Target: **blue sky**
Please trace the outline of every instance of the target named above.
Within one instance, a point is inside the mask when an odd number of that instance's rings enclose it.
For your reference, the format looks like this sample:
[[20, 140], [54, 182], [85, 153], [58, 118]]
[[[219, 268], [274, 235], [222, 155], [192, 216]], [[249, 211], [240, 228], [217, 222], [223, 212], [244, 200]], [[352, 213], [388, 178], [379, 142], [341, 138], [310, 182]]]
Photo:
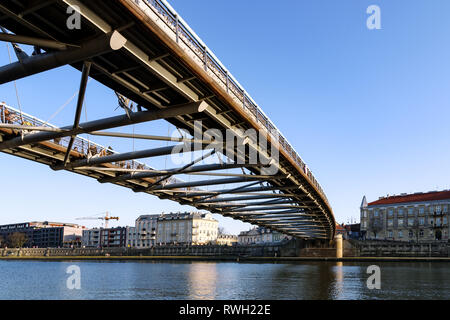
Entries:
[[[359, 205], [364, 194], [370, 202], [383, 195], [450, 188], [450, 64], [449, 19], [450, 1], [376, 1], [288, 0], [283, 1], [253, 0], [242, 1], [172, 0], [171, 4], [221, 60], [283, 133], [313, 171], [328, 196], [338, 222], [347, 222], [350, 218], [359, 219]], [[0, 153], [0, 176], [3, 183], [1, 224], [32, 220], [75, 221], [76, 217], [90, 216], [108, 210], [122, 218], [117, 225], [132, 225], [139, 214], [154, 213], [190, 209], [177, 204], [109, 185], [100, 185], [94, 180], [64, 172], [54, 172], [47, 167]], [[69, 66], [17, 81], [23, 111], [47, 120], [78, 88], [80, 73]], [[113, 92], [92, 80], [88, 87], [86, 107], [88, 119], [112, 115], [117, 104]], [[368, 30], [366, 26], [366, 8], [373, 3], [381, 8], [381, 30]], [[71, 124], [75, 105], [73, 101], [51, 121], [57, 125]], [[17, 107], [14, 84], [0, 85], [0, 99]], [[242, 223], [218, 217], [228, 231], [236, 233], [249, 227]], [[152, 134], [161, 134], [171, 129], [165, 122], [152, 123]], [[9, 63], [6, 47], [3, 42], [0, 46], [0, 64]], [[108, 139], [94, 139], [101, 143], [114, 145]], [[149, 128], [136, 126], [136, 132]], [[88, 226], [97, 222], [82, 221]], [[165, 165], [162, 159], [158, 164]]]

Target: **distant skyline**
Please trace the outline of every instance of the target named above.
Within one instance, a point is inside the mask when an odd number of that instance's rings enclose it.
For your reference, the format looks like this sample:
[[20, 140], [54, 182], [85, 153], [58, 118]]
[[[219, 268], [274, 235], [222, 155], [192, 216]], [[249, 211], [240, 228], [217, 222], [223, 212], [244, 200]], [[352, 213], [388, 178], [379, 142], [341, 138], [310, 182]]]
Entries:
[[[172, 5], [244, 87], [294, 147], [312, 171], [328, 197], [338, 222], [359, 221], [359, 206], [364, 194], [369, 202], [377, 200], [380, 196], [450, 189], [450, 58], [450, 45], [448, 39], [450, 2], [417, 0], [380, 1], [351, 0], [346, 2], [299, 0], [273, 2], [262, 0], [237, 1], [171, 0]], [[101, 226], [91, 221], [79, 221], [74, 219], [107, 211], [122, 219], [109, 225], [133, 225], [138, 215], [164, 212], [191, 211], [196, 209], [112, 185], [100, 184], [92, 179], [66, 172], [56, 172], [42, 165], [0, 153], [0, 178], [3, 183], [1, 224], [38, 220], [70, 222], [91, 226]], [[78, 90], [80, 73], [70, 67], [64, 67], [17, 81], [20, 103], [23, 111], [47, 120]], [[88, 85], [85, 113], [81, 116], [90, 120], [118, 113], [115, 93], [93, 80]], [[381, 30], [368, 30], [366, 8], [374, 3], [381, 8]], [[73, 121], [76, 98], [50, 121], [56, 125], [67, 125]], [[18, 108], [14, 83], [0, 85], [0, 100]], [[228, 232], [235, 233], [248, 229], [251, 225], [214, 215]], [[158, 134], [172, 130], [164, 121], [154, 122], [147, 133]], [[0, 65], [9, 64], [8, 48], [3, 42], [0, 46]], [[101, 144], [122, 147], [112, 139], [95, 139]], [[150, 127], [136, 126], [136, 133]], [[166, 166], [165, 159], [156, 162], [161, 167]], [[135, 142], [134, 148], [142, 147], [142, 142]], [[10, 46], [11, 59], [16, 59]], [[153, 145], [167, 145], [161, 142]]]

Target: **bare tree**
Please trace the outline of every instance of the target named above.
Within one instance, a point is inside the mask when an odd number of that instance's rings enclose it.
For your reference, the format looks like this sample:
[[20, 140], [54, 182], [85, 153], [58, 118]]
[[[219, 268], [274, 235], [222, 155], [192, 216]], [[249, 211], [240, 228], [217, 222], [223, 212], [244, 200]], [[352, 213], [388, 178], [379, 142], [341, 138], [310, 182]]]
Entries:
[[370, 229], [374, 234], [376, 240], [378, 234], [383, 230], [383, 226], [381, 220], [376, 218], [372, 218], [370, 221]]
[[418, 244], [419, 240], [420, 230], [420, 226], [419, 219], [415, 219], [413, 225], [412, 224], [412, 229], [416, 238], [416, 241]]
[[226, 232], [225, 228], [221, 227], [219, 227], [218, 230], [218, 235], [225, 235], [226, 233]]
[[22, 248], [24, 244], [28, 241], [26, 234], [18, 232], [15, 232], [10, 235], [8, 239], [11, 246], [17, 248]]

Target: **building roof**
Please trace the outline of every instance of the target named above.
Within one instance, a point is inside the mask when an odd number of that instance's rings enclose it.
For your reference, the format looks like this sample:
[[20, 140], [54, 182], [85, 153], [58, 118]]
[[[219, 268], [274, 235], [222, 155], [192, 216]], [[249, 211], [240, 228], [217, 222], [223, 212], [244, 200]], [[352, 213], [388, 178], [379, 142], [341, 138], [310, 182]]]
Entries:
[[244, 231], [240, 232], [239, 236], [253, 236], [262, 234], [273, 233], [277, 233], [277, 231], [272, 230], [268, 228], [262, 227], [255, 227], [247, 231]]
[[395, 204], [400, 203], [423, 202], [435, 201], [442, 200], [450, 200], [450, 190], [443, 191], [436, 191], [425, 193], [403, 194], [404, 195], [393, 196], [381, 198], [379, 200], [372, 202], [368, 204], [370, 206]]

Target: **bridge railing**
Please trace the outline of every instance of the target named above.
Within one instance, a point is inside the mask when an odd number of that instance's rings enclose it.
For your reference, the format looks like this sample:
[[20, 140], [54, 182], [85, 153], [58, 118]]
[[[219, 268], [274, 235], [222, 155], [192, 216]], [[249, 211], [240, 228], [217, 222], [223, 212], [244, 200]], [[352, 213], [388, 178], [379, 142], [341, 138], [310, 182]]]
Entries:
[[[57, 129], [59, 128], [46, 122], [14, 108], [3, 103], [0, 103], [0, 123], [42, 127], [47, 127]], [[118, 153], [110, 147], [106, 147], [79, 136], [78, 135], [75, 139], [71, 150], [79, 153], [86, 157], [99, 157]], [[113, 163], [116, 167], [125, 169], [136, 170], [154, 170], [154, 169], [138, 161], [132, 160]], [[51, 142], [67, 149], [70, 141], [70, 137], [62, 137], [64, 138], [53, 139]], [[181, 182], [181, 180], [172, 177], [166, 180], [171, 183]], [[25, 131], [24, 134], [30, 134], [34, 131]]]
[[253, 116], [255, 120], [263, 125], [267, 130], [297, 164], [324, 198], [328, 204], [328, 200], [322, 188], [312, 173], [301, 158], [288, 141], [254, 101], [217, 58], [191, 29], [188, 25], [165, 0], [136, 0], [137, 4], [143, 3], [155, 13], [172, 31], [175, 35], [177, 42], [182, 41], [203, 65], [205, 71], [212, 73], [220, 85], [225, 88], [232, 98], [238, 101], [242, 104], [243, 109]]

